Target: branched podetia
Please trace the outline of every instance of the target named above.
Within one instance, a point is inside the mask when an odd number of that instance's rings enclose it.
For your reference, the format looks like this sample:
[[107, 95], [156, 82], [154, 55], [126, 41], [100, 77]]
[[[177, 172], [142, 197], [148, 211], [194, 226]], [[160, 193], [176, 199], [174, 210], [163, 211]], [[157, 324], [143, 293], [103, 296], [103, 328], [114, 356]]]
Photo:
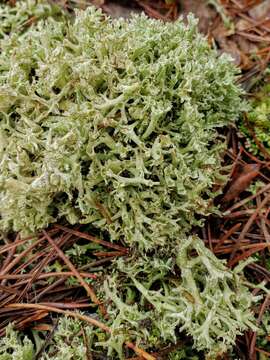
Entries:
[[150, 350], [177, 340], [181, 331], [191, 335], [196, 349], [205, 351], [212, 358], [234, 346], [236, 336], [245, 330], [255, 328], [251, 305], [255, 299], [243, 284], [237, 269], [231, 271], [206, 248], [201, 240], [190, 235], [192, 227], [202, 225], [201, 218], [215, 211], [212, 201], [216, 194], [210, 190], [216, 182], [224, 180], [221, 175], [221, 155], [224, 145], [218, 138], [216, 129], [236, 119], [242, 109], [241, 90], [235, 83], [236, 70], [227, 56], [218, 54], [197, 31], [197, 21], [190, 15], [186, 26], [181, 20], [167, 24], [136, 15], [129, 20], [112, 20], [90, 6], [86, 11], [77, 12], [74, 22], [49, 19], [39, 22], [22, 34], [13, 33], [1, 41], [0, 69], [0, 226], [3, 231], [33, 232], [63, 219], [71, 224], [80, 223], [89, 224], [109, 234], [111, 241], [124, 243], [132, 249], [132, 256], [116, 261], [106, 278], [100, 293], [108, 303], [112, 333], [109, 338], [104, 337], [98, 344], [108, 348], [108, 353], [116, 359], [123, 357], [122, 346], [125, 341], [131, 340]]

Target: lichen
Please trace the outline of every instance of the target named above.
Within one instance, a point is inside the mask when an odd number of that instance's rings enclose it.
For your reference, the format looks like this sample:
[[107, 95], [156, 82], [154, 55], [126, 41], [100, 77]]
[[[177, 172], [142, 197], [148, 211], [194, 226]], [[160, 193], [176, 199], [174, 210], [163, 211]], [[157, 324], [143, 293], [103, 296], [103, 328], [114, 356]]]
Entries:
[[34, 357], [34, 346], [30, 339], [22, 334], [20, 334], [13, 330], [11, 323], [6, 329], [6, 336], [0, 339], [0, 360], [32, 360]]
[[[32, 330], [32, 333], [27, 335], [15, 330], [11, 324], [7, 327], [6, 336], [0, 339], [0, 360], [35, 360], [38, 352], [41, 351], [39, 358], [41, 360], [47, 360], [51, 359], [58, 360], [85, 360], [87, 355], [87, 347], [84, 341], [84, 338], [81, 332], [83, 328], [86, 341], [90, 348], [93, 338], [93, 330], [91, 326], [86, 326], [79, 321], [70, 318], [62, 317], [57, 326], [53, 331], [50, 341], [45, 342], [46, 336], [40, 331]], [[45, 346], [44, 351], [42, 351], [42, 346]], [[31, 336], [33, 340], [29, 340]]]
[[51, 20], [46, 22], [46, 26], [41, 22], [22, 36], [13, 36], [5, 42], [0, 58], [1, 140], [0, 200], [1, 228], [32, 232], [62, 218], [73, 224], [78, 222], [89, 223], [109, 231], [112, 241], [122, 240], [146, 250], [170, 243], [181, 233], [189, 231], [193, 225], [199, 224], [195, 214], [207, 215], [211, 210], [211, 200], [215, 195], [210, 190], [219, 175], [221, 142], [217, 140], [216, 127], [226, 125], [236, 117], [241, 109], [240, 90], [234, 83], [235, 69], [225, 56], [218, 57], [196, 29], [196, 21], [190, 16], [188, 28], [181, 22], [166, 24], [142, 16], [133, 17], [130, 21], [105, 19], [101, 13], [91, 9], [78, 14], [74, 24], [68, 25]]
[[[206, 248], [201, 240], [195, 237], [189, 237], [180, 241], [178, 246], [175, 250], [175, 258], [150, 260], [140, 259], [127, 261], [119, 260], [117, 275], [108, 277], [105, 283], [106, 298], [111, 299], [114, 304], [109, 313], [114, 320], [112, 324], [112, 335], [106, 344], [110, 349], [114, 349], [120, 354], [124, 342], [127, 338], [140, 339], [140, 345], [149, 346], [160, 346], [167, 342], [176, 342], [178, 336], [183, 331], [194, 338], [194, 347], [198, 350], [206, 350], [210, 359], [224, 353], [234, 345], [235, 337], [247, 329], [256, 330], [252, 313], [249, 309], [257, 299], [251, 296], [246, 286], [243, 286], [238, 267], [233, 271], [229, 271], [223, 262], [219, 260]], [[139, 298], [136, 294], [140, 294], [140, 302], [127, 300], [128, 290], [134, 292], [133, 299]], [[123, 273], [127, 275], [125, 284]], [[114, 337], [114, 331], [118, 335]], [[180, 270], [181, 276], [178, 275]]]
[[13, 6], [7, 6], [7, 4], [3, 3], [0, 4], [0, 45], [2, 39], [5, 38], [13, 33], [21, 34], [28, 30], [32, 25], [37, 23], [38, 21], [46, 19], [50, 17], [63, 19], [64, 15], [60, 7], [55, 4], [49, 3], [45, 0], [26, 0], [22, 1], [16, 1]]
[[[213, 357], [233, 346], [236, 336], [246, 329], [255, 329], [250, 305], [256, 300], [242, 283], [241, 276], [235, 271], [228, 270], [225, 265], [206, 249], [202, 241], [189, 233], [193, 227], [202, 225], [202, 217], [215, 211], [212, 201], [216, 194], [211, 189], [213, 185], [224, 180], [220, 173], [223, 142], [216, 129], [237, 119], [242, 108], [241, 89], [235, 83], [236, 70], [228, 57], [210, 49], [205, 39], [197, 32], [196, 21], [191, 15], [186, 26], [181, 19], [173, 23], [165, 23], [142, 16], [135, 16], [128, 20], [112, 20], [90, 6], [85, 12], [77, 11], [75, 21], [41, 20], [24, 33], [15, 32], [1, 41], [0, 61], [0, 229], [32, 233], [57, 221], [90, 224], [113, 241], [121, 242], [131, 248], [130, 256], [113, 264], [106, 275], [104, 285], [96, 292], [108, 305], [111, 316], [107, 321], [112, 330], [112, 336], [98, 341], [114, 358], [123, 358], [123, 342], [130, 339], [146, 349], [156, 348], [179, 338], [179, 331], [184, 331], [193, 337], [195, 347]], [[72, 256], [77, 256], [79, 250], [73, 249]]]

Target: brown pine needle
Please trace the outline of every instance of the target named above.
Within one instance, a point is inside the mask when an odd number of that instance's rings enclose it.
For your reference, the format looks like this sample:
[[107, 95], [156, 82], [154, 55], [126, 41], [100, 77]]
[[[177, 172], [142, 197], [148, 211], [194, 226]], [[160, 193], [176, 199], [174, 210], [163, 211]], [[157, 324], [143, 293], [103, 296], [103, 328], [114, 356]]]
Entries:
[[128, 249], [125, 248], [116, 244], [111, 243], [97, 238], [93, 236], [76, 230], [70, 229], [64, 226], [56, 224], [55, 227], [64, 231], [72, 234], [80, 238], [84, 238], [84, 239], [92, 241], [92, 242], [100, 244], [106, 247], [115, 249], [124, 253], [128, 253]]
[[[29, 247], [21, 253], [16, 257], [1, 271], [0, 270], [0, 275], [4, 275], [5, 274], [10, 270], [17, 264], [19, 263], [21, 259], [25, 257], [29, 252], [42, 242], [42, 241], [46, 238], [42, 237]], [[17, 243], [16, 246], [18, 245]]]
[[93, 289], [85, 282], [83, 278], [78, 271], [71, 262], [66, 256], [63, 252], [55, 243], [45, 230], [43, 230], [43, 233], [46, 238], [58, 254], [59, 256], [65, 263], [80, 283], [85, 289], [87, 293], [90, 297], [93, 302], [94, 303], [99, 306], [101, 312], [104, 316], [107, 313], [104, 307], [100, 302], [96, 296], [96, 295]]
[[228, 262], [228, 266], [232, 266], [234, 256], [239, 248], [239, 243], [240, 245], [241, 240], [243, 240], [246, 234], [254, 221], [260, 212], [262, 208], [266, 205], [270, 198], [270, 194], [268, 194], [257, 208], [253, 214], [251, 216], [243, 228], [237, 240], [237, 241], [236, 245], [231, 254], [229, 264]]
[[229, 229], [222, 237], [218, 242], [214, 249], [214, 253], [219, 247], [220, 249], [220, 246], [224, 244], [224, 243], [234, 232], [240, 228], [242, 224], [240, 223], [238, 223], [236, 224]]
[[[37, 276], [36, 279], [43, 279], [51, 277], [63, 277], [74, 276], [74, 272], [64, 271], [66, 272], [53, 272], [43, 273]], [[29, 273], [27, 274], [10, 274], [0, 275], [0, 279], [14, 280], [21, 279], [31, 279], [32, 277], [33, 276]], [[79, 273], [82, 278], [86, 278], [97, 279], [97, 275], [91, 273], [79, 272]]]

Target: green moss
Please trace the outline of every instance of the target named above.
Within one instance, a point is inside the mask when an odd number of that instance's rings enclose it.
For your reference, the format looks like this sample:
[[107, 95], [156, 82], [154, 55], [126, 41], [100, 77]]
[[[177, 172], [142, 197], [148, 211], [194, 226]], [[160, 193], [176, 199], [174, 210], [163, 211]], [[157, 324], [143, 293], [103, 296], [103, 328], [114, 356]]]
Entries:
[[[248, 118], [249, 126], [254, 132], [258, 140], [265, 146], [266, 150], [270, 151], [270, 85], [267, 84], [262, 87], [260, 91], [255, 94], [256, 98], [251, 101], [252, 110], [247, 114]], [[243, 120], [240, 125], [240, 129], [247, 138], [247, 148], [255, 155], [259, 155], [261, 151], [252, 137], [249, 129]]]

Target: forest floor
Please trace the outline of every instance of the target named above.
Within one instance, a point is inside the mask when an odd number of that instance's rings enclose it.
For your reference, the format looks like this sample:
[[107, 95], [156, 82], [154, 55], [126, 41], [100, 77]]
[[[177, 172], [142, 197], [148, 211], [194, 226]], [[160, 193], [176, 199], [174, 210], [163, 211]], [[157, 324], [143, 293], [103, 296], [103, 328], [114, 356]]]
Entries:
[[[228, 260], [228, 267], [234, 267], [241, 261], [252, 257], [253, 261], [246, 266], [245, 273], [247, 278], [268, 284], [270, 280], [270, 102], [270, 74], [269, 70], [270, 58], [270, 1], [242, 0], [200, 1], [196, 0], [162, 1], [154, 0], [144, 1], [140, 0], [126, 1], [95, 0], [91, 1], [77, 0], [59, 0], [55, 1], [72, 13], [74, 7], [83, 8], [92, 3], [113, 17], [129, 17], [131, 13], [144, 11], [148, 16], [165, 21], [173, 21], [192, 12], [199, 18], [199, 28], [207, 37], [210, 44], [216, 47], [221, 52], [229, 53], [242, 72], [239, 80], [246, 92], [246, 96], [253, 105], [253, 109], [244, 113], [237, 125], [227, 130], [227, 149], [224, 155], [224, 169], [229, 169], [230, 179], [223, 190], [223, 195], [217, 196], [216, 205], [220, 205], [221, 215], [207, 218], [203, 229], [198, 230], [205, 243], [219, 258]], [[95, 262], [75, 268], [60, 249], [60, 245], [68, 249], [74, 242], [74, 236], [96, 242], [94, 237], [85, 232], [83, 227], [67, 228], [59, 225], [55, 225], [39, 236], [39, 240], [20, 253], [20, 245], [27, 243], [28, 239], [16, 238], [15, 243], [8, 240], [0, 249], [4, 257], [0, 277], [1, 283], [0, 288], [7, 290], [8, 280], [14, 280], [13, 285], [8, 288], [9, 296], [1, 299], [1, 305], [19, 303], [21, 298], [25, 297], [33, 304], [42, 299], [43, 307], [22, 308], [5, 315], [5, 321], [1, 321], [0, 334], [3, 334], [7, 322], [14, 321], [19, 330], [31, 325], [37, 329], [51, 333], [54, 326], [48, 320], [48, 313], [55, 311], [61, 313], [70, 312], [87, 307], [87, 296], [79, 290], [83, 287], [88, 290], [87, 284], [80, 275], [85, 271], [85, 277], [89, 276], [88, 269], [108, 264], [116, 257], [121, 256], [125, 253], [125, 249], [114, 249], [112, 245], [103, 241], [104, 248], [112, 252], [94, 251]], [[248, 332], [238, 338], [235, 352], [239, 359], [263, 359], [270, 358], [270, 334], [259, 335], [255, 332]], [[60, 267], [43, 273], [53, 259], [58, 258], [66, 263], [70, 271], [69, 275], [81, 278], [80, 283], [65, 285], [68, 273], [63, 274]], [[265, 295], [260, 304], [255, 310], [258, 326], [264, 328], [263, 317], [270, 318], [270, 295]], [[160, 349], [159, 358], [167, 359], [170, 349]], [[51, 239], [57, 235], [61, 240], [56, 248], [51, 247]], [[51, 278], [53, 270], [58, 280], [52, 283], [45, 280]], [[27, 273], [28, 263], [37, 264]], [[33, 291], [35, 283], [38, 283], [38, 292]], [[48, 240], [46, 248], [43, 243], [44, 239]], [[22, 265], [21, 258], [28, 259]], [[72, 259], [78, 254], [69, 254]], [[255, 294], [259, 289], [254, 289]]]

